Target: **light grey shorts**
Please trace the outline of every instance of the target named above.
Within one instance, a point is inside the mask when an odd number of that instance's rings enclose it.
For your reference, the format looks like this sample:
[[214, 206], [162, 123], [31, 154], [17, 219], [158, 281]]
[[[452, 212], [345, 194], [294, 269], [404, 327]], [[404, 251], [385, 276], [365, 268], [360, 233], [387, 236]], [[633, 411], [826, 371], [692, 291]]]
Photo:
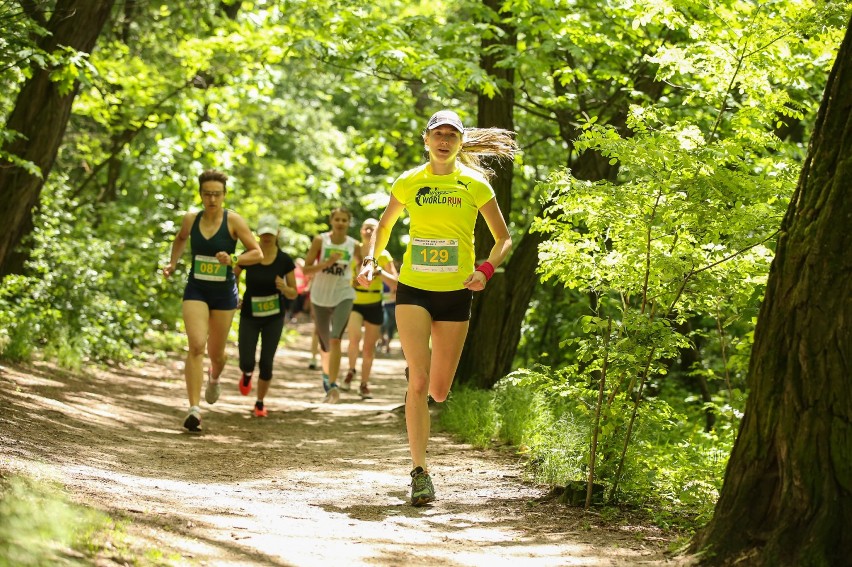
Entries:
[[324, 352], [329, 352], [330, 339], [341, 339], [346, 329], [350, 313], [354, 302], [350, 299], [343, 301], [335, 306], [331, 307], [320, 306], [313, 304], [311, 310], [313, 314], [316, 331], [318, 335], [320, 346]]

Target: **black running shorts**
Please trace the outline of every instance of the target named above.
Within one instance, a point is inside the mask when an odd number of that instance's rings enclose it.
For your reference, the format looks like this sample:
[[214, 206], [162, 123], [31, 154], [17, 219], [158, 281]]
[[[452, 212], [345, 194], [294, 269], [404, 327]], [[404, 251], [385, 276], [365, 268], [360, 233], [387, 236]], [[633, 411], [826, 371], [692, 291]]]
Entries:
[[450, 291], [434, 291], [424, 290], [399, 283], [397, 289], [396, 305], [416, 305], [422, 307], [428, 311], [433, 321], [469, 321], [471, 316], [472, 296], [472, 290], [465, 289]]

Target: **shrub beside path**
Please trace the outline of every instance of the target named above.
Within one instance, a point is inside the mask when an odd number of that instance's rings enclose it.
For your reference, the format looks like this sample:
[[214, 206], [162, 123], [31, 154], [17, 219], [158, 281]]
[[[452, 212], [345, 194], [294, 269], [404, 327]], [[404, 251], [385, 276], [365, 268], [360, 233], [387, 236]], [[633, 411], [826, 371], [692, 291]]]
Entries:
[[204, 432], [190, 435], [180, 427], [187, 406], [180, 351], [128, 367], [67, 372], [48, 363], [3, 366], [0, 375], [0, 473], [58, 482], [76, 503], [103, 511], [125, 523], [126, 540], [121, 547], [99, 550], [97, 564], [244, 566], [373, 565], [511, 566], [547, 565], [620, 566], [677, 564], [662, 553], [668, 541], [653, 529], [639, 526], [607, 526], [598, 515], [541, 499], [547, 489], [523, 482], [521, 462], [508, 450], [477, 450], [435, 431], [430, 446], [430, 466], [438, 498], [432, 505], [417, 509], [408, 504], [409, 459], [403, 414], [397, 411], [405, 393], [404, 362], [398, 355], [376, 359], [371, 387], [375, 399], [362, 401], [355, 391], [342, 394], [339, 405], [324, 405], [319, 372], [308, 370], [309, 326], [300, 326], [282, 340], [267, 404], [270, 417], [259, 419], [251, 415], [254, 396], [239, 395], [235, 350], [224, 374], [222, 396], [213, 407], [202, 402]]

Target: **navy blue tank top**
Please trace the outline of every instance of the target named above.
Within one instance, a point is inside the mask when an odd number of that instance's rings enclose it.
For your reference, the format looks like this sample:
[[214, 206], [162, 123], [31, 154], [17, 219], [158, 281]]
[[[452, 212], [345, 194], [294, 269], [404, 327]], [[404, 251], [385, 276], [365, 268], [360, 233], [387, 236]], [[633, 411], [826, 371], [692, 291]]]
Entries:
[[224, 210], [221, 224], [216, 233], [208, 239], [204, 237], [200, 230], [200, 222], [203, 215], [203, 210], [198, 213], [193, 223], [190, 234], [190, 243], [192, 258], [192, 263], [189, 275], [189, 280], [202, 287], [211, 288], [229, 288], [234, 286], [235, 279], [231, 265], [224, 265], [219, 263], [215, 256], [219, 251], [225, 251], [230, 255], [235, 252], [237, 240], [231, 237], [228, 227], [228, 210]]

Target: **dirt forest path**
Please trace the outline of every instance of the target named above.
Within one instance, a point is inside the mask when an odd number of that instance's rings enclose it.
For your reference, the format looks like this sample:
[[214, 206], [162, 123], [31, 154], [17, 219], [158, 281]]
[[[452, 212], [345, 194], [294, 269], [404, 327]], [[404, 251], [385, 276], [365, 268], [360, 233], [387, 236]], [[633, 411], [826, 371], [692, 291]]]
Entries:
[[[19, 474], [60, 483], [74, 501], [127, 520], [126, 530], [133, 554], [155, 548], [178, 559], [173, 564], [211, 566], [405, 565], [484, 566], [513, 565], [673, 565], [662, 554], [666, 541], [647, 527], [600, 527], [595, 515], [554, 503], [538, 501], [546, 490], [523, 482], [520, 462], [508, 451], [476, 450], [434, 430], [430, 448], [430, 463], [438, 498], [430, 507], [414, 508], [408, 504], [409, 459], [403, 414], [396, 410], [404, 396], [403, 360], [398, 355], [376, 359], [372, 382], [375, 399], [363, 401], [354, 393], [343, 393], [338, 405], [323, 405], [319, 372], [309, 370], [309, 326], [301, 325], [298, 335], [282, 342], [276, 357], [275, 377], [267, 401], [270, 416], [261, 420], [249, 414], [255, 396], [242, 397], [237, 390], [236, 353], [231, 349], [220, 400], [213, 406], [202, 403], [204, 433], [191, 435], [180, 428], [187, 405], [180, 352], [127, 368], [68, 373], [44, 362], [0, 369], [0, 475]], [[124, 564], [122, 558], [106, 557], [98, 565]]]

